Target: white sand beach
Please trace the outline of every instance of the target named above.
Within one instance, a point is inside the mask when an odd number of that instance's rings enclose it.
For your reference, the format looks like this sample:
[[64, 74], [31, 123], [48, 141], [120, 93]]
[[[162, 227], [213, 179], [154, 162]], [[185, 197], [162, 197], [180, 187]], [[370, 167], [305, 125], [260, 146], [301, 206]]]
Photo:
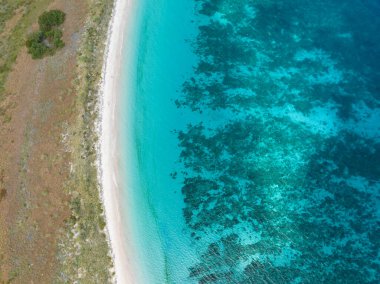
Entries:
[[125, 228], [126, 222], [122, 215], [121, 204], [121, 183], [119, 163], [120, 155], [120, 146], [119, 121], [121, 88], [120, 90], [124, 40], [124, 36], [128, 36], [129, 32], [125, 29], [132, 29], [133, 21], [135, 15], [136, 1], [132, 0], [116, 0], [108, 35], [107, 48], [104, 62], [102, 83], [100, 91], [100, 120], [100, 172], [101, 178], [102, 196], [105, 208], [107, 225], [114, 261], [116, 275], [114, 280], [118, 283], [139, 283], [137, 278], [138, 270], [137, 264], [134, 257], [134, 249], [131, 243], [129, 234], [130, 228]]

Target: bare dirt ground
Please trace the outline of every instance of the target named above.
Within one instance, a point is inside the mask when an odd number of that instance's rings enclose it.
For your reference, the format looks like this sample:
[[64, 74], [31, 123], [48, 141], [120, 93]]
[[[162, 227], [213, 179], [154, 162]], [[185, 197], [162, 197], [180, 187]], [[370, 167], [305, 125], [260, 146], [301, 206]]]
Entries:
[[65, 221], [70, 218], [69, 197], [65, 189], [70, 171], [70, 155], [65, 149], [63, 142], [66, 129], [75, 119], [74, 107], [75, 95], [73, 87], [76, 65], [77, 51], [85, 19], [88, 12], [86, 1], [70, 0], [54, 0], [47, 9], [60, 9], [66, 13], [66, 20], [63, 26], [65, 47], [53, 56], [38, 60], [32, 60], [24, 47], [19, 54], [5, 85], [6, 99], [1, 103], [7, 106], [7, 119], [0, 122], [0, 283], [51, 283], [57, 269], [57, 250], [59, 237], [64, 231]]

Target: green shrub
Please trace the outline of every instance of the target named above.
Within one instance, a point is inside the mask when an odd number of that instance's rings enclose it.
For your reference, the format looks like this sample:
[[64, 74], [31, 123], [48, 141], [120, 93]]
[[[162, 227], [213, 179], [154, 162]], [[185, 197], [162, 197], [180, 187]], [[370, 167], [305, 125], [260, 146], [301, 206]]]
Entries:
[[50, 10], [52, 11], [44, 12], [39, 18], [40, 31], [31, 34], [28, 38], [26, 42], [26, 46], [33, 59], [38, 59], [42, 58], [46, 55], [53, 55], [57, 49], [63, 48], [65, 44], [62, 40], [63, 32], [57, 27], [64, 22], [65, 18], [65, 14], [58, 10]]
[[45, 12], [39, 17], [39, 18], [38, 22], [40, 27], [40, 30], [45, 32], [49, 31], [54, 28], [59, 26], [64, 23], [65, 17], [65, 13], [59, 10], [53, 10]]

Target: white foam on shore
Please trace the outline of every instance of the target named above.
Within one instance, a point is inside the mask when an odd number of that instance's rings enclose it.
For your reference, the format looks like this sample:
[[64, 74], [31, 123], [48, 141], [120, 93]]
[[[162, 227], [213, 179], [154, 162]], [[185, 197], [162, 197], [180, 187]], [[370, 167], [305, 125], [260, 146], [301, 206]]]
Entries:
[[114, 281], [117, 283], [140, 283], [139, 278], [139, 266], [132, 240], [132, 225], [128, 223], [127, 216], [123, 216], [121, 200], [122, 193], [121, 175], [119, 166], [121, 157], [120, 132], [120, 125], [121, 78], [124, 47], [124, 36], [129, 37], [132, 33], [136, 12], [136, 0], [116, 0], [108, 33], [106, 52], [103, 66], [102, 81], [99, 92], [100, 96], [100, 106], [99, 129], [100, 133], [99, 156], [99, 174], [101, 185], [101, 191], [103, 202], [105, 209], [108, 236], [111, 247], [114, 262], [115, 276]]

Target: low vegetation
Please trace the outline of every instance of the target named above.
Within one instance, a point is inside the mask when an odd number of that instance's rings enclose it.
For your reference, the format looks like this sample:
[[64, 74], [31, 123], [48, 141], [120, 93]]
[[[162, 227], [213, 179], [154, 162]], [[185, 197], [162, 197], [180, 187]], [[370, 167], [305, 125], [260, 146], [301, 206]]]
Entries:
[[62, 39], [63, 34], [61, 29], [59, 29], [59, 26], [62, 25], [65, 19], [65, 15], [62, 11], [56, 10], [50, 10], [52, 11], [45, 12], [40, 16], [38, 21], [40, 30], [31, 34], [26, 42], [27, 48], [33, 59], [38, 59], [42, 58], [47, 55], [52, 55], [59, 49], [64, 47], [64, 43]]

